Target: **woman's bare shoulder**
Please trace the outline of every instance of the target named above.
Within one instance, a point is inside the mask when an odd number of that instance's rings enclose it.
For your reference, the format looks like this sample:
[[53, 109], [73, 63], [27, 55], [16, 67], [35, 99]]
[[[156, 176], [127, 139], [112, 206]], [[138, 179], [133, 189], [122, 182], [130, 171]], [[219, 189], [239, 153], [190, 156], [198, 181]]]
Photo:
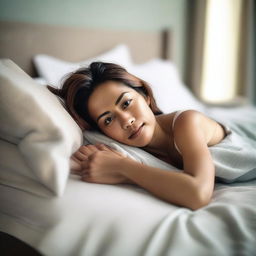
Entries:
[[192, 135], [198, 132], [204, 134], [205, 140], [208, 146], [214, 145], [220, 142], [224, 137], [223, 129], [222, 128], [219, 123], [207, 116], [203, 113], [195, 110], [187, 110], [183, 112], [182, 112], [175, 121], [175, 124], [173, 128], [174, 129], [174, 133], [178, 133], [187, 132]]
[[177, 112], [178, 111], [175, 111], [167, 114], [163, 114], [156, 116], [156, 119], [157, 121], [163, 129], [169, 132], [170, 132], [170, 130], [174, 117]]
[[173, 130], [174, 130], [174, 124], [175, 126], [175, 127], [179, 127], [178, 129], [182, 128], [181, 127], [189, 125], [189, 123], [194, 122], [200, 118], [203, 114], [195, 110], [179, 110], [166, 114], [162, 114], [158, 116], [156, 116], [157, 121], [164, 130], [168, 130], [169, 132]]
[[183, 111], [175, 112], [173, 116], [173, 119], [175, 116], [175, 127], [178, 126], [181, 128], [181, 126], [186, 126], [192, 124], [197, 124], [201, 126], [205, 123], [212, 122], [210, 123], [214, 122], [213, 120], [208, 117], [203, 113], [196, 110], [185, 110]]
[[158, 117], [158, 120], [166, 122], [173, 124], [173, 122], [178, 122], [182, 125], [193, 122], [198, 121], [201, 117], [201, 119], [206, 117], [204, 114], [198, 111], [194, 110], [182, 110], [180, 111], [175, 111], [168, 114], [163, 114]]

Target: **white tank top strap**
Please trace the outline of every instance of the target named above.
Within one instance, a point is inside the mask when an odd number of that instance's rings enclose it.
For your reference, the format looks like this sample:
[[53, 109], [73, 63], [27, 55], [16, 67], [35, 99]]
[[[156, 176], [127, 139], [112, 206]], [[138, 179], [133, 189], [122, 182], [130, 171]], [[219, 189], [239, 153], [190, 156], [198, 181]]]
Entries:
[[179, 116], [179, 115], [185, 111], [187, 110], [179, 110], [181, 111], [177, 111], [174, 116], [172, 122], [172, 131], [174, 128], [175, 122]]
[[[183, 114], [183, 112], [187, 110], [179, 110], [181, 111], [177, 111], [174, 116], [173, 118], [172, 125], [172, 133], [174, 129], [175, 122], [182, 112]], [[177, 151], [181, 154], [181, 153], [176, 143], [175, 144], [175, 140], [173, 140], [174, 144], [175, 147]]]

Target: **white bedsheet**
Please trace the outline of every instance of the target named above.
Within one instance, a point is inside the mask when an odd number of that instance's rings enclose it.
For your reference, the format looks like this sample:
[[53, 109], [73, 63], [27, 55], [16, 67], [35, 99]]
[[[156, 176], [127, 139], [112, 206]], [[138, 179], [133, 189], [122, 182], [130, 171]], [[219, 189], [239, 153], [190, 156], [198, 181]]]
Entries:
[[[79, 255], [84, 256], [154, 256], [177, 255], [181, 256], [220, 255], [231, 255], [248, 256], [255, 255], [256, 249], [256, 180], [248, 182], [226, 185], [217, 183], [214, 192], [211, 203], [202, 209], [195, 211], [169, 204], [153, 196], [137, 186], [129, 185], [102, 185], [85, 183], [79, 180], [77, 176], [70, 175], [64, 195], [60, 197], [41, 197], [34, 194], [6, 186], [0, 184], [0, 231], [8, 233], [26, 242], [44, 255], [55, 256]], [[234, 119], [238, 117], [242, 121], [256, 116], [255, 108], [248, 112], [246, 108], [240, 110], [236, 109], [233, 115]], [[219, 117], [221, 113], [224, 119], [232, 113], [228, 110], [224, 111], [218, 110], [210, 112], [213, 116]]]
[[90, 184], [82, 182], [75, 176], [70, 176], [65, 193], [62, 197], [45, 198], [0, 185], [0, 200], [1, 204], [0, 219], [0, 230], [15, 236], [31, 245], [45, 255], [77, 255], [136, 256], [145, 255], [149, 256], [164, 255], [255, 255], [256, 249], [256, 181], [232, 185], [216, 184], [212, 202], [207, 206], [197, 211], [193, 211], [171, 205], [152, 196], [142, 189], [131, 185], [106, 185]]

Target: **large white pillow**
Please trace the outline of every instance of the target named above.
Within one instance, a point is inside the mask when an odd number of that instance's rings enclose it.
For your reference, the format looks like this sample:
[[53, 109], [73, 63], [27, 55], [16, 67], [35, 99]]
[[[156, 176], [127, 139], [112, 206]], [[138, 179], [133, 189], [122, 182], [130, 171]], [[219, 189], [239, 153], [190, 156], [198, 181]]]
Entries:
[[158, 107], [165, 113], [169, 113], [177, 110], [186, 109], [193, 109], [204, 112], [204, 106], [192, 93], [182, 82], [177, 69], [172, 62], [159, 59], [153, 59], [143, 64], [133, 65], [128, 71], [149, 83], [153, 91]]
[[[43, 86], [40, 86], [14, 63], [10, 60], [0, 60], [0, 138], [16, 145], [31, 173], [31, 177], [35, 177], [38, 182], [42, 184], [56, 195], [62, 195], [64, 191], [69, 172], [69, 159], [72, 153], [79, 148], [82, 143], [82, 132], [75, 122], [63, 107], [58, 99]], [[19, 168], [16, 162], [11, 159], [3, 159], [13, 166], [13, 169]]]
[[38, 181], [38, 179], [34, 172], [31, 171], [19, 149], [17, 145], [11, 143], [0, 139], [0, 150], [1, 154], [0, 159], [0, 184], [6, 185], [6, 186], [32, 193], [40, 196], [47, 197], [52, 196], [52, 192], [43, 184]]
[[128, 68], [132, 63], [130, 53], [128, 48], [126, 45], [120, 44], [115, 47], [109, 51], [102, 54], [86, 60], [79, 62], [69, 62], [56, 58], [52, 56], [41, 54], [36, 55], [33, 60], [40, 77], [45, 78], [46, 82], [57, 87], [61, 84], [61, 82], [65, 75], [78, 69], [83, 66], [88, 66], [91, 62], [96, 61], [110, 62], [122, 65], [123, 67]]

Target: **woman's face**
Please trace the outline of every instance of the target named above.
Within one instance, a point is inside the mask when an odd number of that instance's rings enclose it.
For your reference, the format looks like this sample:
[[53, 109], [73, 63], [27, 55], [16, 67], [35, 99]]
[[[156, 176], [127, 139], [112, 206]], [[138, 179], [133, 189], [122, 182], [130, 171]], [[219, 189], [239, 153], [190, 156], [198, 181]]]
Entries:
[[90, 115], [97, 124], [102, 132], [115, 140], [128, 145], [140, 147], [143, 147], [149, 144], [152, 138], [154, 131], [156, 122], [155, 117], [149, 106], [149, 101], [143, 96], [133, 89], [121, 83], [112, 81], [107, 81], [96, 88], [90, 97], [88, 103], [88, 110]]

